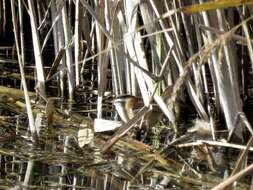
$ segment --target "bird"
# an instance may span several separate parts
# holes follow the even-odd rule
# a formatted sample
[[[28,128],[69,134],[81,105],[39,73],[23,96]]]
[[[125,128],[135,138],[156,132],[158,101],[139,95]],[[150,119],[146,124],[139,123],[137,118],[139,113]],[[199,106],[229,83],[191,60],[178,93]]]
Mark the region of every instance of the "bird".
[[[113,103],[122,121],[126,123],[127,122],[131,119],[138,110],[144,106],[144,103],[142,98],[141,97],[125,94],[127,95],[121,95],[116,98],[115,99]],[[152,126],[162,119],[163,113],[154,101],[152,101],[150,105],[150,110],[145,114],[144,119],[144,123],[148,126]],[[169,99],[172,92],[173,88],[172,86],[168,86],[162,94],[161,96],[165,102],[166,103],[168,103],[168,99]]]

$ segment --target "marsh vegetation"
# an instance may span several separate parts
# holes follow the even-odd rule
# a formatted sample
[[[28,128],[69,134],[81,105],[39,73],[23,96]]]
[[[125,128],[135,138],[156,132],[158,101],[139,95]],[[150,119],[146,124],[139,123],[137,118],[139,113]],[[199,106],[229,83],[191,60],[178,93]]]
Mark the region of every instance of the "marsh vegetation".
[[[219,0],[215,1],[197,0],[74,0],[0,0],[0,189],[92,189],[96,190],[169,189],[253,189],[252,171],[253,111],[253,55],[252,26],[253,0]]]

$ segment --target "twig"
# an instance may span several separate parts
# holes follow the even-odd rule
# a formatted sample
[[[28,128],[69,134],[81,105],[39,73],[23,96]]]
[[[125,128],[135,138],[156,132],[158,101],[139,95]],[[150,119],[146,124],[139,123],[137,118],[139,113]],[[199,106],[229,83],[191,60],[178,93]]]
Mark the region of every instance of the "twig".
[[[119,129],[113,136],[110,140],[108,140],[102,148],[102,152],[105,152],[112,146],[125,134],[133,127],[135,123],[139,121],[143,115],[147,112],[148,108],[146,107],[144,107],[140,109],[138,113],[136,113],[136,115]]]
[[[195,142],[187,143],[176,145],[175,146],[175,147],[180,148],[185,148],[195,146],[204,145],[202,144],[207,144],[213,146],[219,146],[231,148],[239,149],[243,150],[247,148],[246,146],[235,144],[223,142],[215,141],[202,140],[198,140]],[[253,147],[251,147],[250,146],[249,151],[253,151]]]
[[[233,183],[237,180],[238,180],[248,174],[252,172],[253,170],[253,164],[250,165],[246,168],[240,172],[235,175],[228,178],[224,181],[218,185],[213,188],[212,190],[222,190],[224,189]]]

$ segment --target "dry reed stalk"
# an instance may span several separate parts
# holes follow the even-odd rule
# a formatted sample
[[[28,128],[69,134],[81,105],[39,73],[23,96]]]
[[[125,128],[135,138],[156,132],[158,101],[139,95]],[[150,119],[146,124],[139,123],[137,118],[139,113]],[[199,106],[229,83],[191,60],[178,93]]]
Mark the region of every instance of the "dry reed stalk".
[[[62,18],[64,37],[64,45],[66,49],[66,65],[67,69],[68,85],[68,90],[69,100],[73,102],[74,96],[75,81],[74,77],[73,64],[71,46],[71,34],[70,27],[71,27],[68,21],[68,17],[66,7],[66,5],[64,5],[62,9]]]
[[[22,58],[20,54],[20,48],[18,39],[17,22],[15,12],[15,4],[14,0],[12,0],[11,3],[12,20],[14,32],[15,40],[16,47],[17,51],[19,66],[21,77],[21,82],[23,86],[24,95],[25,99],[27,114],[28,114],[29,126],[32,135],[32,139],[35,143],[37,140],[37,133],[34,122],[34,119],[30,102],[30,100],[29,96],[25,79],[25,75],[23,66],[24,64]]]
[[[37,27],[36,15],[35,11],[34,2],[33,0],[28,0],[29,14],[31,27],[32,33],[33,45],[35,60],[37,77],[38,81],[37,84],[37,88],[40,94],[44,97],[46,97],[45,84],[45,79],[43,65],[41,51],[40,41],[38,32]]]

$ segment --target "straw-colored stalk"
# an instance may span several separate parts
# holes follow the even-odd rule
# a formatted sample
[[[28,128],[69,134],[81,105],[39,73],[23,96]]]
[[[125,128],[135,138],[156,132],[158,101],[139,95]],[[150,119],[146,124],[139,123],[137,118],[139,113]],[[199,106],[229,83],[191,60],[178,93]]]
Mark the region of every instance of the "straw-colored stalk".
[[[73,68],[73,62],[72,58],[71,43],[70,45],[71,39],[71,35],[70,26],[68,20],[67,12],[66,7],[66,5],[64,5],[62,9],[62,19],[64,36],[66,52],[66,64],[67,70],[68,84],[69,96],[69,100],[72,101],[74,97],[72,96],[74,96],[73,91],[74,93],[75,84]]]
[[[22,61],[23,61],[20,54],[20,48],[18,38],[19,40],[17,26],[17,22],[15,12],[15,4],[14,0],[11,0],[11,5],[12,19],[14,32],[16,48],[17,49],[17,53],[19,65],[21,77],[21,82],[23,86],[24,94],[26,105],[27,113],[28,115],[29,125],[32,136],[33,141],[36,141],[36,130],[34,122],[34,119],[30,102],[30,100],[29,96],[25,79],[25,75],[23,65],[24,65]]]
[[[80,58],[79,53],[79,29],[80,13],[79,14],[80,6],[80,0],[76,0],[75,9],[75,23],[74,40],[74,46],[75,44],[74,48],[75,62],[75,72],[76,86],[78,86],[80,82],[80,78],[79,74],[80,76],[79,65],[79,56]]]
[[[35,59],[37,78],[38,82],[37,83],[37,88],[40,94],[44,97],[46,97],[45,84],[45,79],[43,65],[41,53],[41,48],[40,43],[39,36],[37,28],[37,24],[35,11],[34,2],[33,0],[28,0],[28,4],[29,10],[30,21],[32,33],[33,45]]]

